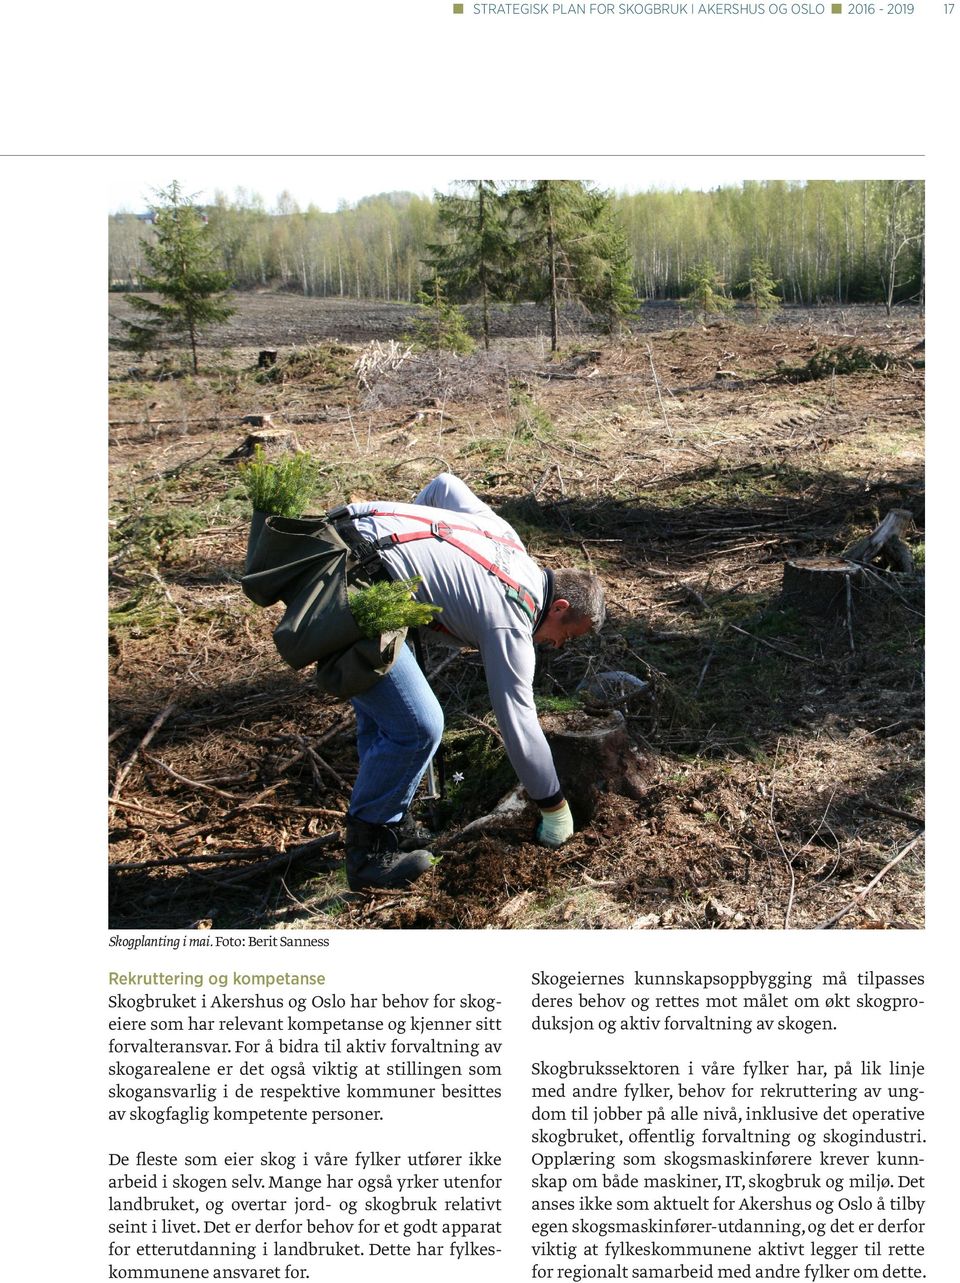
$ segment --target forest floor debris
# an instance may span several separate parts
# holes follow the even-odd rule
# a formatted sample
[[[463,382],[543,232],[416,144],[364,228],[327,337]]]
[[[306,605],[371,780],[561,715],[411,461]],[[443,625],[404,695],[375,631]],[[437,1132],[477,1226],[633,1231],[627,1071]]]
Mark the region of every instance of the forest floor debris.
[[[673,309],[654,310],[637,332],[618,340],[576,335],[552,358],[537,332],[501,339],[489,358],[408,358],[367,370],[362,387],[351,372],[366,342],[387,342],[401,331],[378,326],[379,306],[322,309],[328,332],[318,333],[299,301],[259,296],[240,305],[231,349],[205,348],[200,376],[182,373],[176,355],[131,367],[128,355],[111,354],[111,633],[110,918],[113,928],[224,928],[759,929],[911,929],[923,923],[923,330],[916,313],[873,309],[785,311],[770,325],[690,325]],[[592,822],[557,853],[534,846],[531,808],[466,833],[411,891],[355,896],[346,891],[339,837],[356,763],[350,707],[329,700],[279,662],[270,635],[275,619],[251,605],[239,589],[248,511],[228,456],[244,436],[243,416],[269,414],[321,460],[317,512],[354,498],[408,498],[442,467],[456,472],[513,523],[542,564],[589,567],[605,580],[610,614],[602,634],[541,660],[536,691],[546,710],[569,705],[580,682],[611,669],[649,683],[653,697],[625,709],[632,739],[652,767],[642,800],[605,795]],[[437,692],[446,709],[448,794],[442,817],[449,835],[490,812],[515,781],[493,726],[478,658],[430,647]],[[913,576],[875,572],[848,620],[807,619],[778,600],[784,560],[840,553],[896,507],[912,513]],[[278,347],[281,376],[258,380],[256,347]],[[832,373],[824,365],[845,343],[859,354]],[[818,378],[783,377],[804,367]]]

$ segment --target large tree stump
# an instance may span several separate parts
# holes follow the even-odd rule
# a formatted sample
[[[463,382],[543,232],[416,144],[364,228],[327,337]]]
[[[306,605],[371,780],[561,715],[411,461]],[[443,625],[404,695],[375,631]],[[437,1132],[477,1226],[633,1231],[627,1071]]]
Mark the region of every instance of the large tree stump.
[[[862,567],[836,558],[797,559],[784,564],[782,590],[782,604],[795,607],[803,613],[826,617],[839,614],[846,609],[849,593],[862,576]]]
[[[613,710],[599,716],[585,711],[541,715],[541,723],[552,751],[561,786],[578,825],[591,820],[601,794],[611,792],[635,799],[641,798],[645,793],[644,777],[650,773],[650,763],[640,755],[628,737],[625,718],[619,711]]]
[[[788,562],[784,566],[782,586],[782,602],[810,614],[824,616],[837,615],[847,609],[853,589],[864,582],[864,567],[874,562],[900,573],[912,573],[914,566],[912,554],[901,538],[913,525],[912,514],[906,510],[895,509],[888,512],[871,534],[856,541],[838,557],[800,559]]]
[[[262,447],[265,455],[271,457],[289,453],[302,453],[302,448],[294,430],[290,428],[275,427],[270,424],[269,416],[261,416],[269,425],[250,433],[240,445],[226,457],[226,461],[235,461],[250,458],[258,446]],[[248,416],[249,419],[256,416]]]

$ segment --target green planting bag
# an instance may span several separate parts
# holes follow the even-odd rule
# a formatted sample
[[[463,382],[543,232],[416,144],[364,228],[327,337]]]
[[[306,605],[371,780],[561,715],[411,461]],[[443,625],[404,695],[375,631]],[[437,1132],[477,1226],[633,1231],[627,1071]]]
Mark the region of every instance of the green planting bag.
[[[363,637],[350,610],[347,596],[348,580],[363,583],[355,574],[355,562],[349,547],[325,517],[290,518],[254,513],[241,585],[245,594],[258,605],[268,606],[282,600],[287,608],[272,636],[278,651],[287,664],[298,670],[316,662],[318,686],[341,699],[370,689],[395,663],[406,634],[406,629],[372,638]]]
[[[316,682],[320,689],[339,698],[347,698],[370,689],[396,662],[408,630],[403,629],[371,638],[362,637],[357,641],[317,663]]]

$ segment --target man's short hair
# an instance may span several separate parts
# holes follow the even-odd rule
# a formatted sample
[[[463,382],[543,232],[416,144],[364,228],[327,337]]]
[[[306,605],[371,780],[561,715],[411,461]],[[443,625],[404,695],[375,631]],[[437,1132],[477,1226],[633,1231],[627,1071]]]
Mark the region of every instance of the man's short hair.
[[[583,570],[571,569],[559,569],[554,572],[554,600],[562,598],[570,603],[570,613],[576,618],[590,617],[593,630],[598,631],[604,622],[605,614],[605,601],[603,585],[596,576]]]

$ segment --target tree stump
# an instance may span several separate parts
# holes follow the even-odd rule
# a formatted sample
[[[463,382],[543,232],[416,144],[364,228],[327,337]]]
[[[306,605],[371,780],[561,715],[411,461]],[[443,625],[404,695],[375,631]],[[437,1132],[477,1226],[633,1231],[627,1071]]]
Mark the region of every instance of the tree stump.
[[[276,364],[278,357],[278,350],[268,350],[259,350],[257,365],[258,369],[266,369]]]
[[[625,718],[619,711],[613,710],[598,716],[583,710],[567,714],[548,714],[541,716],[541,723],[552,751],[561,786],[578,826],[592,819],[600,794],[612,792],[638,800],[645,794],[644,777],[650,773],[650,763],[640,755],[628,737]]]
[[[261,446],[267,458],[287,453],[302,453],[302,448],[293,429],[269,426],[250,433],[240,445],[226,457],[226,461],[237,461],[252,457],[257,447]],[[270,416],[264,416],[269,421]]]
[[[795,607],[804,613],[825,617],[839,614],[846,609],[848,594],[861,578],[861,567],[836,558],[810,558],[784,563],[782,590],[782,604]]]
[[[807,613],[822,616],[837,615],[847,608],[852,590],[864,583],[864,567],[874,562],[897,572],[908,574],[914,572],[913,554],[900,537],[913,526],[913,515],[907,510],[894,509],[888,512],[871,534],[856,541],[837,558],[832,557],[797,560],[785,563],[782,584],[782,601]]]
[[[914,525],[912,513],[902,509],[895,509],[888,512],[872,533],[851,545],[842,555],[845,560],[865,564],[877,561],[885,567],[900,573],[912,573],[914,568],[913,555],[901,537]]]

